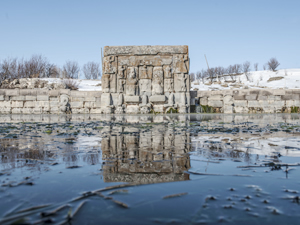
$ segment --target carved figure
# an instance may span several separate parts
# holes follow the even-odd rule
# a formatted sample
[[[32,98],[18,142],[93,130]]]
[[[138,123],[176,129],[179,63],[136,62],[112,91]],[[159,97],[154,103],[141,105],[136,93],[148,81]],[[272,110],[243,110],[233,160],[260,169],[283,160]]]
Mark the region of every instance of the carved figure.
[[[125,88],[126,80],[124,79],[119,79],[118,82],[118,92],[121,93],[125,92]]]
[[[60,111],[63,113],[70,113],[71,111],[69,101],[69,96],[67,95],[61,95],[60,98]]]
[[[128,67],[128,74],[126,86],[126,95],[130,95],[133,96],[138,94],[137,87],[138,87],[137,85],[138,81],[137,76],[137,67]]]
[[[126,70],[126,66],[124,65],[120,66],[119,65],[118,72],[118,79],[122,79],[126,78],[126,73],[125,75]]]
[[[174,63],[174,73],[188,73],[188,69],[186,63],[185,63],[188,59],[187,55],[183,55],[179,54],[180,55],[174,55],[174,61],[173,59]]]
[[[174,87],[173,89],[173,83],[174,83],[173,79],[164,79],[164,88],[165,92],[173,92]]]
[[[164,78],[173,78],[170,65],[166,65],[162,68],[164,68]]]
[[[154,67],[153,72],[152,90],[152,95],[162,95],[164,93],[163,88],[163,72],[162,67]]]
[[[109,57],[104,57],[103,59],[104,69],[104,73],[110,74],[112,73],[116,73],[117,68],[116,67],[117,65],[115,56],[107,56]]]
[[[104,74],[102,77],[102,90],[104,93],[108,93],[110,88],[110,74]]]
[[[182,74],[182,76],[178,76],[178,79],[180,80],[181,88],[180,86],[180,91],[185,92],[187,91],[186,81],[188,78],[188,74]]]

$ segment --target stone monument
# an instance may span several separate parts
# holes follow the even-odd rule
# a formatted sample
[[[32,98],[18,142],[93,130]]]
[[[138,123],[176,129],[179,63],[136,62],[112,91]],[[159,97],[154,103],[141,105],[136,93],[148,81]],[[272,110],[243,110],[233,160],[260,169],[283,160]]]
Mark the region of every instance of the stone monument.
[[[103,73],[102,80],[101,113],[114,113],[118,114],[125,113],[148,113],[155,112],[164,113],[171,112],[186,113],[190,112],[190,86],[189,67],[188,46],[104,46],[104,54],[102,62],[102,69]]]

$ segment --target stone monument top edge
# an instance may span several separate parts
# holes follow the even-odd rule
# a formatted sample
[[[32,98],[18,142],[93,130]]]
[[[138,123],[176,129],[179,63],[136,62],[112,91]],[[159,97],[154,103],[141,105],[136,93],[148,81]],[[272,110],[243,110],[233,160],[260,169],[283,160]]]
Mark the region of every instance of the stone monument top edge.
[[[105,46],[104,49],[104,56],[121,55],[144,55],[171,54],[188,54],[188,46],[186,45],[152,45],[154,46],[148,45],[142,45],[140,46]]]

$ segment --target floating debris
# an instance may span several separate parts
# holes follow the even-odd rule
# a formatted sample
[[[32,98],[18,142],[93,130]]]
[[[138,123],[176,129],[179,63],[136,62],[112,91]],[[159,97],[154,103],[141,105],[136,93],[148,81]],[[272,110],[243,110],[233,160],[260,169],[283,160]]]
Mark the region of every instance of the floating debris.
[[[122,190],[115,190],[110,192],[109,195],[112,195],[118,193],[128,193],[128,190],[124,189],[120,189]]]
[[[116,200],[112,200],[113,202],[120,206],[124,208],[128,208],[130,207],[126,204],[122,202]]]
[[[186,192],[184,193],[182,193],[170,195],[164,196],[163,199],[166,199],[176,197],[178,197],[189,194]]]

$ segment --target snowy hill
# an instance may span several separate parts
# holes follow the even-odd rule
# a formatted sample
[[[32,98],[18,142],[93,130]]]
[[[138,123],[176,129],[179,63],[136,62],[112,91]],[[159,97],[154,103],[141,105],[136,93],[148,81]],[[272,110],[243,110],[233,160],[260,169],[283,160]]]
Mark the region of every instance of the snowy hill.
[[[218,83],[216,81],[211,84],[209,79],[205,79],[204,82],[197,80],[193,82],[192,81],[191,90],[199,89],[197,90],[216,90],[242,88],[266,88],[277,89],[281,88],[286,89],[284,88],[291,89],[300,89],[300,69],[285,69],[274,72],[268,70],[260,71],[255,71],[249,72],[247,76],[244,74],[233,76],[225,76],[220,78]]]

